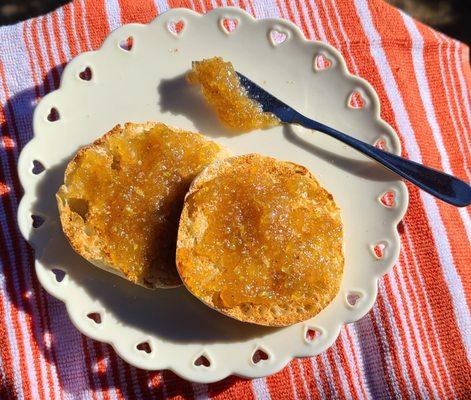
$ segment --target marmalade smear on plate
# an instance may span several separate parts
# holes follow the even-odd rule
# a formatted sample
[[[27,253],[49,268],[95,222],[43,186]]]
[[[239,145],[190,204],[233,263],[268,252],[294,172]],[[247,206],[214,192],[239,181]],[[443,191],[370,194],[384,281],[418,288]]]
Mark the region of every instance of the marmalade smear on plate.
[[[196,296],[209,302],[217,308],[231,308],[246,304],[284,305],[296,303],[308,310],[315,310],[314,315],[327,305],[338,292],[344,265],[342,245],[343,237],[340,213],[332,197],[307,171],[304,167],[267,157],[250,155],[228,159],[222,163],[231,162],[230,166],[222,169],[213,177],[199,184],[197,178],[195,191],[190,193],[185,202],[186,213],[182,218],[179,236],[179,243],[184,229],[185,234],[192,235],[191,246],[186,247],[183,240],[177,251],[177,263],[180,274],[185,284]]]
[[[59,192],[59,196],[67,195],[67,202],[77,218],[81,218],[86,225],[85,232],[97,239],[93,244],[104,255],[107,263],[118,268],[132,281],[138,281],[142,276],[157,275],[148,269],[166,270],[174,278],[167,284],[176,284],[180,282],[175,266],[175,253],[178,224],[185,194],[194,177],[207,165],[214,161],[220,151],[220,146],[198,134],[170,129],[165,124],[157,124],[148,131],[131,134],[125,132],[107,135],[96,144],[80,152],[76,158],[77,167],[69,172],[65,182],[65,193]]]
[[[215,57],[210,59],[205,59],[201,61],[193,62],[192,69],[187,76],[188,81],[193,84],[200,84],[203,95],[208,103],[214,108],[223,125],[232,130],[237,131],[247,131],[267,128],[272,126],[279,125],[280,121],[273,114],[264,112],[258,103],[247,97],[245,90],[240,84],[236,73],[233,66],[230,62],[226,62],[220,57]]]

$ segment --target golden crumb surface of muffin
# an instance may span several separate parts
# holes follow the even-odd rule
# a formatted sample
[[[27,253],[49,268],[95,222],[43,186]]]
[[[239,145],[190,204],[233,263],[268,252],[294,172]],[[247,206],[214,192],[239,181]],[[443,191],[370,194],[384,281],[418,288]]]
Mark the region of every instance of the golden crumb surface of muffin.
[[[271,326],[286,326],[308,319],[316,315],[330,303],[339,291],[344,268],[343,229],[339,210],[331,194],[322,187],[305,167],[254,154],[229,158],[215,163],[208,167],[194,180],[186,197],[180,221],[177,246],[177,268],[184,284],[194,295],[208,305],[224,314],[242,321]]]
[[[219,145],[200,134],[173,128],[161,123],[148,122],[144,123],[127,123],[123,126],[119,125],[91,144],[79,150],[66,169],[65,180],[56,195],[63,230],[75,251],[95,265],[143,286],[151,288],[177,286],[181,284],[175,265],[175,252],[178,223],[185,195],[193,179],[204,167],[227,154]]]
[[[240,84],[239,79],[233,66],[230,62],[226,62],[220,57],[214,57],[212,58],[193,62],[192,69],[187,76],[188,81],[193,84],[199,84],[205,99],[215,110],[220,120],[225,127],[235,131],[247,131],[268,128],[280,124],[279,119],[273,114],[264,112],[259,104],[248,97],[245,90]]]

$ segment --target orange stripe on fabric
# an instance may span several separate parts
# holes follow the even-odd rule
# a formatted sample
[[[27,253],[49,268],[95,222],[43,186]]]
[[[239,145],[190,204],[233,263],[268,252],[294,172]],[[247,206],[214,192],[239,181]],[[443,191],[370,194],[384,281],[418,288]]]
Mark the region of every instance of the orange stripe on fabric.
[[[377,71],[369,50],[364,44],[369,42],[365,37],[360,22],[356,13],[352,9],[353,5],[347,2],[338,3],[341,11],[340,15],[349,15],[349,23],[343,24],[348,36],[356,38],[357,43],[351,45],[351,50],[357,60],[363,58],[362,62],[358,62],[360,69],[360,75],[365,77],[372,83],[380,97],[382,108],[381,116],[394,126],[395,124],[392,110],[386,95],[382,86],[381,80]],[[426,217],[422,222],[416,220],[415,225],[427,226]],[[416,199],[416,206],[423,211],[423,205],[419,199]],[[426,229],[429,234],[429,226]],[[411,198],[411,204],[413,203]]]
[[[426,321],[424,315],[426,312],[426,306],[424,302],[419,299],[420,283],[414,284],[414,279],[411,275],[415,275],[411,267],[413,260],[408,259],[406,249],[410,242],[403,237],[402,244],[403,242],[402,250],[400,254],[400,262],[404,267],[403,275],[408,275],[404,277],[405,285],[405,289],[412,299],[410,303],[416,317],[414,323],[416,323],[418,332],[421,337],[423,345],[423,349],[432,377],[434,385],[441,396],[447,396],[446,390],[450,390],[446,379],[442,379],[441,373],[443,373],[443,378],[445,378],[444,371],[439,369],[438,364],[436,365],[435,359],[438,358],[437,354],[439,350],[430,340],[429,333],[433,333],[434,328],[430,320]],[[402,287],[398,278],[398,287]],[[394,270],[396,277],[398,272]]]
[[[420,356],[418,343],[412,329],[409,333],[410,341],[405,334],[405,330],[409,330],[409,326],[417,322],[413,321],[407,309],[404,299],[407,294],[405,294],[399,282],[397,269],[401,267],[397,264],[393,269],[393,271],[384,278],[384,286],[390,300],[390,305],[393,311],[393,315],[395,320],[399,321],[398,327],[404,346],[404,354],[406,359],[409,376],[414,376],[412,381],[415,393],[420,393],[420,384],[417,377],[417,371],[412,361],[412,358],[405,344],[408,342],[412,345],[420,372],[420,377],[425,384],[425,388],[429,397],[433,396],[433,392],[427,381],[427,376],[423,362]],[[392,288],[391,280],[395,279],[397,283],[399,293],[404,310],[403,318],[405,319],[404,323],[402,322],[402,318],[400,318],[401,312],[398,305],[395,300],[396,296]]]
[[[303,379],[297,360],[294,359],[288,364],[291,371],[291,372],[295,386],[295,390],[297,394],[298,398],[302,398],[306,397],[305,391],[303,383]]]
[[[345,329],[347,338],[351,349],[352,349],[353,356],[356,369],[356,375],[359,382],[359,385],[361,389],[363,398],[367,398],[367,396],[363,378],[363,372],[361,368],[360,369],[360,364],[357,355],[356,349],[353,340],[349,325]]]
[[[350,367],[351,364],[347,356],[347,351],[343,343],[343,341],[340,335],[346,337],[345,328],[343,328],[344,333],[342,331],[336,341],[335,345],[338,351],[340,360],[341,361],[340,365],[344,366],[344,372],[348,382],[348,386],[350,389],[352,398],[358,399],[357,391],[353,388],[361,385],[360,381],[357,375],[357,380],[354,379],[352,370]],[[358,365],[354,365],[357,373],[361,373],[358,368]],[[353,353],[353,349],[351,349],[351,353]]]
[[[190,1],[188,0],[168,0],[167,2],[170,8],[184,8],[193,9],[193,7]],[[195,11],[197,11],[196,8],[195,6]]]
[[[302,358],[304,359],[299,359],[304,369],[306,378],[306,382],[308,386],[309,392],[311,396],[314,400],[321,400],[321,394],[316,384],[316,378],[314,374],[311,358]]]
[[[87,33],[85,29],[83,21],[84,21],[83,16],[82,1],[77,1],[72,3],[73,7],[73,18],[75,22],[75,28],[78,38],[78,40],[81,45],[82,51],[87,51],[91,50],[89,47],[87,39]]]
[[[86,19],[88,26],[89,34],[93,51],[99,48],[108,34],[110,30],[107,18],[105,6],[105,0],[85,0]]]
[[[295,399],[293,392],[293,386],[292,386],[289,374],[288,365],[281,370],[281,371],[274,375],[266,377],[266,384],[271,396],[276,396],[281,399],[287,399],[285,400]]]
[[[440,156],[434,142],[431,138],[431,133],[419,93],[418,82],[410,77],[415,77],[415,72],[413,68],[412,55],[410,49],[412,44],[408,42],[408,46],[393,50],[386,48],[385,52],[394,74],[399,90],[408,95],[402,97],[415,133],[416,140],[421,150],[423,162],[427,165],[440,168],[441,164]],[[469,266],[469,255],[456,251],[463,250],[461,239],[466,237],[466,232],[461,218],[457,209],[446,205],[441,202],[437,203],[447,234],[447,239],[451,247],[453,260],[459,277],[465,276],[465,271]],[[372,13],[373,19],[378,30],[382,35],[384,28],[383,16]],[[395,26],[395,30],[400,37],[406,35],[402,19]],[[447,315],[449,324],[456,326],[456,322],[452,313],[453,307],[452,301]],[[458,340],[462,335],[457,335],[454,343],[462,349],[464,358],[466,353],[462,341]],[[463,379],[463,368],[456,368],[457,364],[453,364],[455,373]],[[468,289],[471,283],[467,283],[462,280],[462,284]]]
[[[316,368],[317,372],[318,372],[323,391],[325,396],[329,398],[335,397],[336,393],[331,390],[330,381],[330,380],[327,376],[326,371],[326,367],[322,359],[322,355],[318,355],[318,356],[313,357],[313,361],[316,365],[312,368]]]
[[[12,242],[13,248],[14,266],[8,262],[3,268],[7,270],[4,275],[7,287],[12,284],[9,278],[13,276],[13,268],[16,268],[18,275],[19,294],[11,285],[10,299],[21,297],[25,290],[26,286],[24,272],[23,268],[18,269],[18,266],[24,266],[19,243],[20,238],[15,238],[14,232],[17,232],[16,224],[12,216],[14,213],[14,207],[12,199],[10,195],[1,197],[7,211],[6,220],[9,232],[12,232]],[[28,367],[26,364],[26,352],[31,352],[31,348],[26,349],[23,343],[23,332],[19,322],[20,317],[19,312],[11,310],[12,322],[17,333],[20,356],[21,371],[28,371]],[[31,326],[31,317],[32,313],[30,304],[24,303],[25,322],[28,327],[29,332],[33,333]],[[13,174],[12,178],[14,193],[21,195],[22,191],[17,176]],[[29,376],[27,374],[22,377],[23,386],[23,390],[31,395]],[[11,172],[16,170],[15,161],[11,152],[7,152],[7,161]],[[32,344],[33,346],[35,373],[39,370],[37,363],[37,359],[39,355],[37,343],[36,342]],[[6,81],[3,68],[3,64],[0,63],[2,77],[1,75],[2,89],[6,90]],[[8,128],[5,121],[1,126],[3,136]],[[1,106],[0,110],[2,114],[0,120],[7,121],[4,114],[5,110]],[[27,25],[23,22],[23,37],[27,43],[25,30]],[[5,96],[7,99],[7,106],[12,108],[9,96]],[[2,169],[0,180],[6,182]],[[13,129],[17,134],[19,140],[19,136],[16,127]],[[7,246],[3,243],[3,250]],[[42,380],[40,376],[41,382],[42,387]]]
[[[242,399],[246,400],[255,399],[250,380],[231,376],[221,381],[214,383],[208,385],[208,395],[211,399],[215,400],[236,399]]]
[[[40,315],[42,328],[41,330],[44,334],[50,325],[47,323],[45,315],[48,311],[43,303],[42,304],[40,288],[35,285],[35,291],[38,295],[36,296],[37,300],[38,310]],[[37,44],[34,40],[36,37],[36,41],[39,42],[37,27],[41,22],[43,33],[47,32],[48,30],[45,17],[41,17],[32,21],[33,27],[37,29],[32,31],[33,40],[37,48]],[[43,35],[44,40],[44,44],[47,50],[49,65],[53,66],[55,63],[52,55],[51,42],[47,33]],[[45,363],[47,385],[52,391],[54,386],[50,363]],[[53,81],[55,86],[58,86],[59,78],[58,74],[56,70],[52,70]],[[53,350],[45,348],[43,351],[48,353],[54,359],[55,355],[52,356]],[[39,374],[39,383],[42,387],[44,383],[41,374]],[[32,282],[37,283],[34,275],[32,278]],[[43,368],[39,363],[39,371]],[[44,79],[45,79],[46,74],[44,74]],[[34,269],[33,264],[31,269]]]
[[[464,132],[469,131],[469,126],[466,121],[462,119],[465,125],[461,126],[459,112],[454,94],[452,88],[451,74],[456,70],[456,66],[450,70],[447,65],[447,58],[446,49],[450,46],[454,47],[454,43],[450,41],[443,43],[437,43],[438,37],[431,29],[420,24],[415,24],[423,38],[425,44],[430,43],[436,44],[436,46],[424,46],[425,72],[430,83],[430,93],[434,106],[435,111],[442,135],[445,148],[455,175],[464,179],[470,179],[464,169],[464,163],[468,164],[468,173],[471,166],[469,163],[470,153],[469,143],[464,136]],[[460,81],[456,75],[454,80],[455,84]],[[452,118],[456,121],[456,129],[453,123]],[[460,153],[459,149],[462,146],[464,147]],[[448,93],[449,103],[446,99]],[[442,80],[442,70],[444,76]]]
[[[446,367],[452,376],[453,387],[456,391],[456,385],[464,387],[467,381],[466,374],[471,374],[465,350],[460,339],[460,333],[453,314],[453,306],[448,287],[444,279],[433,237],[423,208],[415,206],[420,200],[418,189],[409,186],[410,206],[405,218],[405,222],[409,228],[414,246],[414,255],[418,261],[431,307],[439,340],[445,356]]]
[[[341,381],[342,379],[339,370],[342,366],[338,366],[334,358],[334,353],[336,350],[336,343],[334,343],[333,346],[328,349],[325,353],[327,361],[329,364],[332,374],[333,380],[334,386],[335,384],[336,393],[339,393],[342,398],[349,398],[350,396],[345,391]]]
[[[132,23],[148,23],[157,16],[157,10],[155,4],[152,0],[143,0],[139,1],[131,0],[118,0],[121,10],[121,20],[123,24]]]
[[[65,29],[67,36],[67,40],[69,44],[70,53],[72,58],[79,54],[82,50],[78,42],[75,38],[74,31],[74,25],[72,13],[72,3],[67,3],[63,8],[63,18],[62,25]]]
[[[51,15],[53,28],[53,31],[56,43],[56,46],[58,50],[59,57],[61,64],[66,62],[67,60],[61,44],[62,44],[61,36],[60,35],[60,31],[57,12],[53,12]]]

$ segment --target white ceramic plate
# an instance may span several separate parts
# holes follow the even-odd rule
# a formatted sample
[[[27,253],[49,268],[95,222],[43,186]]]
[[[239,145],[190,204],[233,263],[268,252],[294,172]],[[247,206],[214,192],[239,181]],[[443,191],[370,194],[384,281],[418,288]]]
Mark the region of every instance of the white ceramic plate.
[[[407,209],[408,197],[405,185],[392,174],[354,151],[322,134],[289,127],[281,127],[234,136],[224,131],[195,89],[185,83],[184,75],[193,60],[219,55],[233,62],[237,69],[303,113],[370,143],[383,140],[388,149],[397,154],[401,151],[398,138],[391,128],[380,119],[378,98],[368,83],[349,74],[339,53],[327,44],[306,41],[294,25],[282,20],[256,20],[239,9],[223,8],[204,15],[177,8],[160,16],[149,25],[129,24],[112,32],[98,51],[81,54],[69,63],[63,74],[60,88],[46,96],[37,107],[34,116],[34,137],[23,150],[19,162],[19,174],[25,193],[19,208],[18,219],[21,231],[35,249],[37,275],[44,288],[52,295],[64,302],[75,326],[87,336],[112,344],[122,358],[135,366],[151,370],[170,369],[182,377],[199,382],[214,382],[232,374],[250,377],[269,375],[279,370],[294,357],[312,356],[325,350],[335,341],[343,324],[358,320],[373,306],[377,291],[377,281],[393,264],[399,253],[399,237],[395,227]],[[73,252],[61,231],[54,194],[62,181],[65,165],[79,147],[91,142],[119,122],[159,120],[180,127],[202,131],[228,147],[236,154],[256,152],[299,163],[308,167],[334,196],[341,209],[345,229],[346,267],[340,293],[326,309],[312,320],[282,329],[274,329],[241,323],[221,315],[202,304],[182,288],[152,291],[144,289],[94,267]],[[364,99],[364,107],[360,109],[349,107],[349,100],[353,91],[358,91]],[[395,194],[394,206],[385,207],[379,197],[391,191]],[[330,68],[320,70],[315,64],[319,54],[330,60]],[[260,348],[269,358],[255,363],[251,355]],[[38,229],[32,226],[32,215],[43,217],[44,222]],[[381,257],[375,256],[373,249],[378,244],[385,246]],[[309,328],[320,333],[311,341],[305,338]],[[201,354],[206,357],[210,365],[194,365]],[[183,29],[175,34],[175,24],[178,20],[184,24]],[[59,113],[59,120],[50,121],[54,113],[50,114],[52,107]],[[129,36],[133,42],[130,50],[123,49]],[[357,298],[354,306],[347,301],[350,294]],[[88,67],[91,72],[91,79],[81,73]],[[38,161],[46,168],[37,175]],[[233,27],[237,27],[229,33],[223,26]]]

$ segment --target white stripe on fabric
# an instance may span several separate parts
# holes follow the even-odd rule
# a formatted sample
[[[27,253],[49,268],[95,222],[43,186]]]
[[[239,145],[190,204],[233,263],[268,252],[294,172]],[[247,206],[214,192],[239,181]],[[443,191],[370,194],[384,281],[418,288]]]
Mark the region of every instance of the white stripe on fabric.
[[[110,31],[112,31],[116,29],[122,25],[121,20],[121,11],[118,0],[107,0],[106,2],[105,0],[105,5],[108,23],[109,23]]]
[[[293,397],[297,400],[298,400],[298,396],[295,381],[294,383],[294,378],[292,368],[290,364],[288,364],[288,368],[287,369],[291,386],[292,387]]]
[[[192,383],[193,396],[195,400],[204,400],[208,399],[208,394],[207,385],[205,384],[196,383]]]
[[[30,331],[26,322],[25,307],[22,294],[19,285],[19,279],[18,272],[13,256],[14,252],[11,238],[9,235],[5,235],[6,252],[8,256],[10,265],[12,266],[11,275],[16,301],[17,299],[18,304],[15,311],[10,310],[10,313],[17,315],[17,322],[22,333],[21,347],[23,348],[22,355],[26,360],[27,367],[28,385],[34,399],[39,399],[39,390],[35,366],[31,350],[31,343],[33,343],[33,339],[30,335]],[[2,205],[0,209],[6,216],[6,210],[5,210]],[[7,168],[5,168],[7,175],[11,176]],[[16,341],[19,345],[20,340]],[[12,326],[13,332],[16,332]]]
[[[460,136],[458,132],[458,128],[455,117],[454,113],[450,112],[451,116],[451,120],[455,131],[455,135],[458,140],[459,146],[464,160],[471,156],[468,149],[463,149],[463,144]],[[460,214],[462,220],[468,237],[468,241],[471,241],[471,220],[468,213],[465,208],[459,208],[458,211]],[[446,84],[445,74],[442,63],[440,63],[440,71],[443,83],[445,87],[445,96],[447,101],[448,109],[452,111],[452,107],[450,99],[450,93]],[[439,42],[438,46],[439,58],[443,60],[442,51],[442,45],[446,43],[438,34],[434,32],[435,37]],[[464,168],[469,179],[471,175],[471,171],[469,169],[469,163],[465,161],[464,164]],[[449,51],[447,51],[448,61],[448,68],[451,68],[449,57],[450,57]],[[463,132],[465,139],[467,138],[467,129],[463,128],[462,132]],[[455,95],[455,101],[457,95],[455,90],[453,88],[454,97]],[[455,83],[453,79],[452,83],[452,87],[454,88]],[[461,107],[455,102],[455,103],[460,110]]]
[[[271,400],[270,393],[266,383],[266,379],[264,378],[259,378],[251,380],[253,390],[255,395],[256,399],[261,400]]]
[[[346,330],[347,326],[344,326],[337,340],[341,341],[345,350],[344,352],[348,360],[349,366],[351,372],[352,378],[352,383],[355,391],[358,398],[362,398],[361,385],[362,387],[362,375],[363,375],[362,371],[358,370],[353,354],[357,350],[352,348],[347,338],[347,334]],[[336,361],[339,365],[342,361],[339,355],[336,359]],[[358,371],[360,375],[357,375],[355,371]],[[349,348],[349,352],[345,351]]]
[[[77,32],[77,30],[75,18],[75,3],[71,1],[70,5],[71,19],[71,23],[72,31],[75,43],[79,53],[85,51],[87,50],[83,48],[81,42],[80,44],[79,36]]]
[[[58,27],[59,29],[60,42],[65,56],[69,61],[71,58],[71,53],[67,37],[64,20],[65,21],[64,11],[62,7],[57,10]]]
[[[394,343],[389,343],[385,330],[380,318],[378,307],[373,307],[371,314],[372,314],[372,321],[377,327],[379,334],[380,345],[384,350],[384,357],[383,359],[387,366],[387,370],[382,372],[385,374],[384,379],[386,380],[391,379],[391,385],[394,392],[389,394],[392,395],[396,398],[402,398],[401,392],[398,387],[398,381],[396,377],[396,371],[392,363],[390,345],[398,345]],[[387,375],[387,374],[391,374],[391,378]],[[379,301],[377,297],[376,302]]]
[[[315,40],[318,39],[312,24],[310,20],[309,14],[306,6],[306,2],[302,0],[299,1],[299,2],[301,6],[299,11],[301,12],[306,22],[308,33],[307,39],[311,40]]]
[[[320,396],[323,399],[327,397],[322,384],[322,379],[320,378],[319,369],[318,356],[315,356],[310,358],[311,364],[311,366],[313,373],[314,380],[316,384],[316,388],[318,389]]]
[[[436,201],[433,197],[420,190],[420,195],[425,206],[425,210],[430,224],[443,271],[452,299],[454,312],[460,331],[461,336],[468,355],[468,360],[471,360],[471,321],[470,312],[467,305],[461,280],[457,273],[452,256],[447,236]],[[370,41],[370,50],[381,76],[385,89],[393,110],[398,127],[403,136],[410,158],[418,162],[422,161],[419,147],[416,141],[406,109],[384,51],[380,44],[381,38],[374,25],[367,1],[363,0],[354,0],[364,30]]]
[[[416,348],[425,372],[425,377],[434,394],[434,398],[438,398],[439,396],[432,377],[429,363],[425,354],[424,347],[421,334],[416,323],[419,319],[415,314],[411,301],[410,296],[404,294],[405,288],[405,283],[403,277],[403,272],[404,266],[399,262],[397,262],[391,274],[390,272],[390,280],[391,288],[395,294],[400,294],[395,298],[401,299],[398,305],[400,307],[399,314],[402,318],[406,311],[409,316],[411,323],[404,319],[403,330],[406,334],[406,338],[410,345],[409,349],[411,358],[415,361],[414,369],[419,368],[418,363],[411,338],[413,336],[417,342],[417,348]],[[403,298],[405,301],[405,305],[401,303]],[[409,327],[412,327],[412,335],[409,328]],[[391,276],[392,273],[394,277]]]
[[[15,328],[13,326],[12,316],[14,313],[12,305],[6,288],[4,268],[3,264],[0,264],[0,271],[3,271],[0,275],[0,292],[2,293],[3,305],[3,314],[5,317],[4,323],[5,322],[7,330],[7,336],[9,347],[7,351],[10,353],[12,361],[13,370],[11,371],[13,376],[13,382],[9,382],[14,386],[16,393],[22,393],[23,389],[23,385],[22,370],[20,366],[20,355],[18,350],[19,346],[19,341],[17,337]],[[7,227],[2,225],[2,219],[0,219],[0,228],[4,232],[8,232]],[[0,212],[6,215],[5,211],[4,211],[2,202],[0,202]]]
[[[253,1],[253,5],[255,13],[255,17],[259,19],[274,18],[280,18],[279,11],[275,0],[271,0],[263,1],[256,0],[258,1]]]
[[[154,0],[157,10],[158,13],[160,14],[168,10],[169,8],[168,2],[165,0]]]
[[[86,19],[86,8],[84,2],[84,0],[80,0],[80,2],[78,6],[82,8],[82,23],[84,27],[85,33],[85,38],[87,49],[88,51],[92,50],[92,48],[88,26]],[[75,7],[74,10],[74,17],[76,17],[75,14]]]
[[[359,342],[359,336],[356,330],[352,328],[350,324],[345,326],[345,329],[347,336],[352,343],[353,355],[356,356],[356,369],[359,373],[355,375],[359,383],[357,383],[363,387],[366,397],[363,396],[363,390],[362,392],[362,396],[359,396],[367,399],[371,397],[371,393],[369,385],[366,384],[366,366],[364,362],[364,355]],[[374,332],[373,335],[369,334],[374,337]]]
[[[315,22],[318,29],[319,33],[320,40],[325,42],[328,43],[328,42],[323,26],[322,21],[319,15],[319,11],[317,5],[315,1],[311,2],[306,3],[308,4],[312,7],[312,11]]]
[[[335,384],[333,375],[331,367],[326,354],[325,351],[318,356],[318,360],[319,360],[323,369],[327,377],[327,383],[329,387],[330,393],[333,395],[338,392]],[[331,351],[333,350],[329,350],[327,351]]]
[[[402,304],[402,300],[394,299],[399,310],[399,319],[400,327],[394,320],[397,318],[392,308],[391,301],[388,295],[385,287],[386,283],[382,280],[379,286],[380,298],[386,311],[384,318],[388,319],[391,328],[394,345],[400,361],[402,375],[406,383],[406,389],[410,398],[416,398],[416,394],[406,364],[405,351],[410,355],[412,367],[412,377],[416,382],[421,394],[422,399],[427,393],[424,388],[424,384],[421,373],[418,371],[419,367],[415,356],[415,352],[411,342],[410,333],[407,327],[407,321],[404,320],[404,308]],[[387,275],[382,279],[389,280],[390,285],[393,280]],[[400,331],[405,333],[405,339],[402,339]]]
[[[425,110],[428,123],[430,127],[437,146],[436,146],[441,158],[441,164],[445,172],[449,174],[453,173],[451,168],[449,159],[442,137],[443,136],[436,116],[431,95],[430,88],[426,74],[424,59],[424,41],[415,23],[412,18],[401,12],[402,17],[409,34],[413,41],[412,60],[422,102]],[[447,101],[450,111],[451,107],[448,90],[445,80],[443,80],[446,94]],[[451,113],[454,129],[459,140],[458,128],[453,113]],[[440,70],[442,69],[440,64]]]
[[[420,283],[419,287],[425,300],[426,313],[429,317],[431,321],[432,329],[431,335],[430,335],[419,307],[419,311],[420,321],[429,347],[432,354],[434,353],[430,342],[430,336],[433,338],[438,351],[438,358],[440,359],[448,384],[453,392],[451,380],[444,356],[433,316],[433,312],[425,289],[426,285],[420,270],[420,265],[415,255],[415,251],[409,230],[406,224],[404,224],[404,236],[406,239],[411,250],[412,257],[413,261],[412,264]],[[409,273],[405,273],[411,287],[416,288]],[[418,305],[420,303],[415,290],[414,289],[413,294]],[[437,366],[437,373],[441,383],[441,373]],[[404,258],[406,261],[406,265],[410,265],[405,254],[404,253]],[[432,362],[436,365],[436,357],[432,357]]]
[[[300,359],[296,358],[295,361],[297,364],[300,370],[301,378],[304,394],[305,395],[307,399],[311,399],[312,397],[309,391],[309,390],[306,379],[305,372],[303,365]]]

